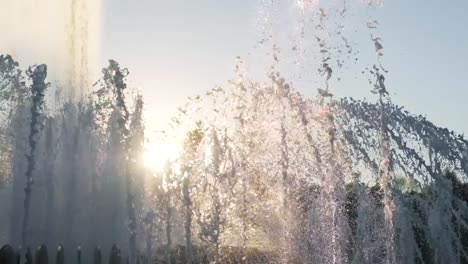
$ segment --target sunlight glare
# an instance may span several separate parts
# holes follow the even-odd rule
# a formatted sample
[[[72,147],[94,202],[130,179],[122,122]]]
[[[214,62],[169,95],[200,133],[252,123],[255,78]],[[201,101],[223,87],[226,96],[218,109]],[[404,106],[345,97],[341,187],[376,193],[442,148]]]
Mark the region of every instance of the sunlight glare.
[[[165,142],[158,141],[160,142],[153,142],[145,144],[144,161],[145,167],[155,170],[163,170],[164,166],[167,161],[173,161],[177,156],[178,151],[175,145]]]

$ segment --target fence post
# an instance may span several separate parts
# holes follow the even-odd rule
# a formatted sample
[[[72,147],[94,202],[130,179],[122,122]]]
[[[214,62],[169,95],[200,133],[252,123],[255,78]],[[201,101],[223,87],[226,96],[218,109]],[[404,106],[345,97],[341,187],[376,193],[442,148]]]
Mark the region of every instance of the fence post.
[[[82,253],[81,246],[78,246],[77,251],[77,263],[80,264],[82,263]]]
[[[56,264],[64,264],[65,260],[64,262],[64,249],[62,245],[59,245],[57,249],[56,260]]]
[[[21,246],[16,252],[16,264],[20,264],[21,262]]]
[[[3,264],[15,264],[16,262],[16,254],[13,248],[9,245],[4,245],[0,250],[0,263]]]
[[[109,264],[121,264],[121,258],[120,251],[115,244],[112,247],[110,256],[109,260]]]
[[[26,260],[25,264],[33,264],[33,259],[30,247],[27,247],[27,249],[25,255],[25,260]]]
[[[36,260],[35,264],[48,264],[48,254],[47,249],[45,245],[41,245],[37,250],[36,253]]]
[[[99,247],[96,247],[94,253],[94,264],[101,264],[102,262],[102,256],[101,251]]]

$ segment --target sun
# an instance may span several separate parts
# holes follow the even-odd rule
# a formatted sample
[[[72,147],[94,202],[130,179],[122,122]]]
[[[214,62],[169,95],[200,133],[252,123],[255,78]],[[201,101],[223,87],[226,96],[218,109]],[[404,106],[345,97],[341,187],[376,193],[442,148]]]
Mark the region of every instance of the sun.
[[[143,157],[145,166],[150,169],[157,170],[162,170],[167,161],[173,161],[177,156],[178,151],[176,145],[166,142],[160,141],[156,141],[145,144],[145,149]]]

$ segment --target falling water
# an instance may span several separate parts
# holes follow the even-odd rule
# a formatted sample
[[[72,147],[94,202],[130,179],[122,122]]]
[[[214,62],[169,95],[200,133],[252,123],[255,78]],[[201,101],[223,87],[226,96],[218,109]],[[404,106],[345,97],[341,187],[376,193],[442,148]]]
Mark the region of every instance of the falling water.
[[[0,50],[4,53],[10,54],[22,62],[22,66],[45,63],[49,66],[50,79],[61,83],[61,92],[70,98],[80,99],[90,87],[89,82],[95,79],[96,66],[99,44],[101,0],[2,0],[1,5],[3,10],[0,25]]]
[[[44,243],[52,248],[61,243],[67,248],[82,246],[88,253],[95,245],[109,250],[115,242],[133,264],[138,253],[144,252],[149,256],[170,263],[175,256],[200,263],[254,263],[468,263],[468,209],[466,196],[468,173],[468,140],[392,103],[385,81],[387,70],[384,66],[384,42],[379,34],[378,21],[372,18],[363,24],[370,50],[376,55],[362,73],[369,78],[369,92],[375,95],[376,102],[358,101],[350,98],[340,99],[335,96],[341,75],[358,57],[352,34],[345,26],[347,17],[359,6],[372,9],[382,7],[382,0],[367,0],[351,5],[350,1],[323,2],[316,0],[281,1],[261,0],[259,20],[261,38],[254,48],[269,58],[264,82],[252,77],[246,63],[251,57],[237,59],[235,80],[188,99],[163,133],[170,139],[182,145],[180,156],[160,171],[155,172],[143,167],[142,154],[144,148],[143,97],[133,95],[126,83],[129,71],[112,60],[95,86],[91,87],[89,71],[93,60],[98,5],[93,1],[9,1],[4,4],[15,12],[24,11],[30,23],[11,16],[12,24],[1,31],[6,40],[0,46],[28,62],[39,58],[50,65],[33,67],[24,75],[12,57],[0,56],[0,84],[5,120],[1,127],[2,164],[9,175],[0,187],[0,205],[9,208],[0,220],[0,242],[22,245],[21,233],[30,245]],[[284,40],[275,21],[281,10],[292,10],[293,37]],[[316,96],[307,97],[300,93],[292,82],[308,76],[315,80],[308,84],[316,89]],[[40,90],[68,87],[64,94],[46,98],[32,94],[39,84]],[[63,77],[59,85],[46,86],[43,79],[46,68]],[[64,98],[86,98],[78,102]],[[63,21],[65,30],[54,21]],[[55,10],[67,10],[65,15]]]

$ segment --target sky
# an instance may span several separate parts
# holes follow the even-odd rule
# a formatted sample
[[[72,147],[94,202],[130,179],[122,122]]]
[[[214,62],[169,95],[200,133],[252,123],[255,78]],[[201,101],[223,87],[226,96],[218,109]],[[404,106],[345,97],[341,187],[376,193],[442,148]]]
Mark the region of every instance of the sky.
[[[166,1],[158,0],[105,0],[103,7],[101,62],[105,65],[107,58],[113,58],[130,69],[132,83],[141,88],[146,99],[147,117],[150,129],[162,127],[178,106],[183,104],[188,96],[199,94],[218,85],[222,85],[234,77],[234,68],[236,55],[252,59],[249,64],[261,63],[257,56],[248,55],[259,51],[254,48],[261,36],[257,21],[260,9],[259,1],[251,0],[222,1],[218,0],[199,0],[195,1],[177,0]],[[468,88],[464,77],[468,75],[468,17],[464,12],[468,7],[468,2],[464,0],[439,1],[431,0],[387,0],[383,7],[375,9],[362,8],[351,15],[349,28],[362,28],[358,21],[372,17],[380,20],[379,36],[383,38],[384,52],[383,62],[388,70],[387,83],[394,102],[403,105],[413,113],[425,115],[437,125],[448,127],[460,133],[468,133]],[[340,72],[342,80],[335,90],[337,95],[373,99],[369,91],[371,87],[361,72],[367,64],[363,63]],[[356,41],[355,48],[373,53],[368,31],[357,32],[349,31],[348,37]],[[313,82],[295,87],[307,96],[314,96],[317,88]],[[275,20],[281,21],[284,17],[291,16],[289,9],[281,10]],[[280,30],[294,32],[287,23]],[[363,5],[358,0],[351,5]]]
[[[104,5],[104,19],[101,52],[103,64],[109,57],[118,60],[120,64],[130,69],[132,82],[143,90],[145,101],[147,126],[152,127],[163,128],[178,106],[183,104],[187,97],[200,93],[212,88],[217,84],[223,84],[233,76],[235,57],[249,52],[256,39],[255,19],[256,13],[255,5],[249,4],[249,1],[221,1],[211,0],[189,1],[167,1],[141,0],[137,1],[117,0],[107,0]]]
[[[264,18],[261,14],[260,0],[199,0],[195,1],[179,0],[105,0],[99,1],[87,0],[94,21],[98,54],[96,70],[107,65],[107,59],[114,59],[130,69],[130,83],[142,90],[145,100],[148,132],[164,128],[177,107],[184,104],[187,97],[203,93],[217,85],[226,85],[228,80],[234,78],[235,57],[240,56],[246,60],[254,79],[264,80],[269,66],[268,49],[258,49],[258,43],[262,36],[258,20]],[[365,22],[376,18],[379,22],[379,30],[373,33],[383,39],[384,51],[382,63],[389,72],[386,76],[386,83],[394,102],[405,107],[413,113],[425,115],[437,125],[450,128],[459,133],[468,134],[468,88],[464,77],[468,74],[468,18],[463,11],[468,10],[468,0],[437,1],[433,0],[386,0],[383,7],[372,9],[366,8],[362,0],[347,0],[351,7],[344,25],[344,34],[352,43],[353,49],[359,51],[357,65],[348,60],[348,65],[342,69],[335,69],[333,79],[340,78],[340,82],[332,81],[332,90],[338,97],[351,96],[359,99],[376,100],[371,94],[367,75],[361,72],[376,62],[369,30],[365,26]],[[66,24],[66,0],[0,0],[0,4],[9,8],[5,19],[0,20],[0,52],[12,52],[23,66],[46,61],[60,50],[66,52],[63,42]],[[317,65],[321,62],[316,58],[310,58],[297,67],[288,63],[295,55],[290,53],[291,47],[297,45],[297,13],[292,0],[276,0],[283,3],[272,15],[273,33],[283,51],[281,70],[294,87],[309,97],[316,96],[316,91],[323,83],[317,76]],[[344,0],[301,0],[319,2],[310,14],[317,14],[319,8],[327,4]],[[306,42],[303,48],[308,51],[317,50],[316,44]],[[314,28],[306,24],[308,33],[314,34]]]

